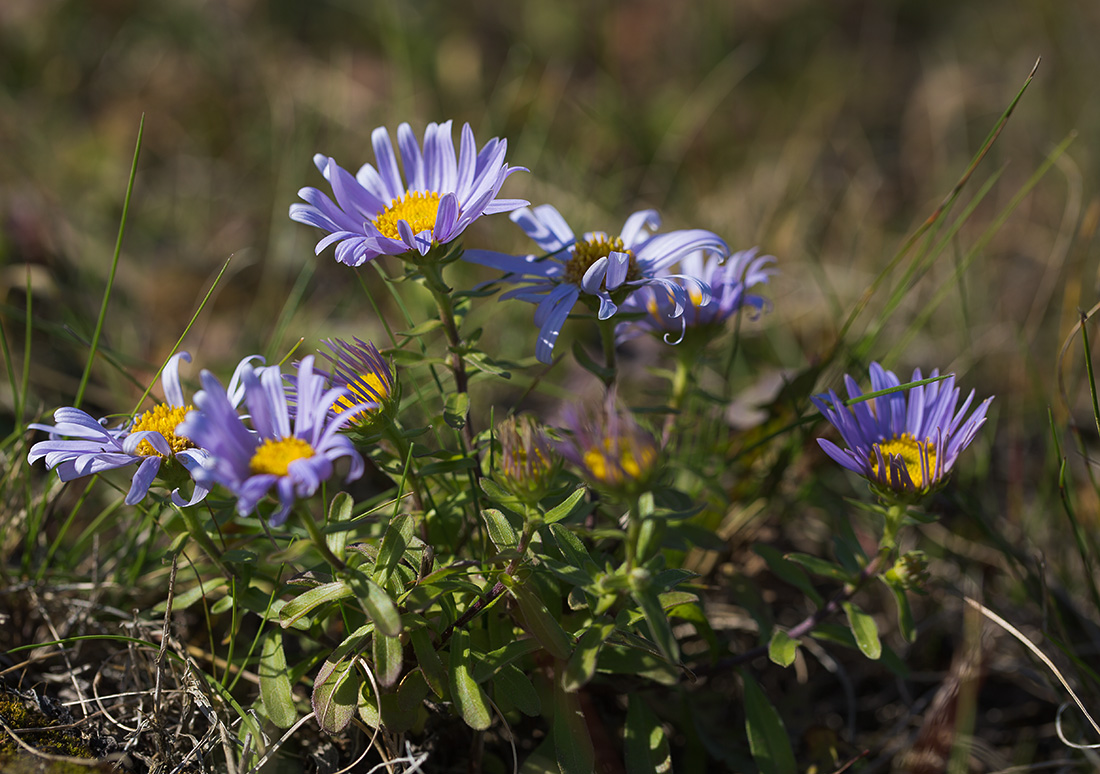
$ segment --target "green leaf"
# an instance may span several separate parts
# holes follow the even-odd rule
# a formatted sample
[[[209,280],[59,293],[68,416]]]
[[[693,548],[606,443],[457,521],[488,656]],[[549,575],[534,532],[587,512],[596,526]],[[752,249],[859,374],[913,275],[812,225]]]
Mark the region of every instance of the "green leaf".
[[[886,582],[893,593],[896,603],[899,628],[900,632],[905,640],[910,643],[914,642],[916,638],[916,627],[906,591],[899,586]]]
[[[396,693],[383,694],[381,698],[381,721],[389,732],[400,733],[412,729],[416,724],[422,704],[429,692],[429,687],[421,670],[412,670],[402,681]]]
[[[490,538],[499,551],[516,547],[518,543],[518,535],[504,513],[497,509],[490,508],[481,510]]]
[[[769,643],[769,648],[768,653],[770,660],[779,665],[785,667],[790,666],[794,661],[799,644],[798,640],[792,638],[783,630],[775,629]]]
[[[807,554],[794,552],[787,554],[786,558],[804,567],[814,574],[824,576],[843,583],[850,581],[850,574],[838,565],[823,559]]]
[[[398,332],[397,335],[403,336],[408,338],[419,337],[443,326],[443,322],[438,318],[430,318],[406,331]]]
[[[857,645],[864,655],[873,660],[879,659],[882,654],[882,648],[879,638],[876,624],[871,616],[863,612],[849,602],[843,602],[842,606],[846,614]]]
[[[440,658],[431,641],[430,633],[424,628],[410,629],[409,635],[418,664],[423,673],[428,685],[438,698],[443,699],[444,697],[447,678],[446,671]]]
[[[588,553],[582,541],[572,531],[560,524],[551,524],[550,530],[561,552],[568,563],[582,570],[591,578],[599,572],[599,568]]]
[[[560,685],[555,685],[555,699],[552,732],[556,757],[561,774],[594,774],[595,752],[584,715],[577,694],[568,693],[561,689]]]
[[[481,683],[489,679],[504,666],[538,650],[540,646],[536,640],[530,639],[520,639],[511,641],[504,646],[479,657],[473,668],[473,675],[476,682]]]
[[[652,638],[664,657],[673,663],[677,663],[679,659],[678,645],[672,632],[670,623],[657,594],[653,589],[640,586],[632,583],[631,596],[639,606],[649,627]]]
[[[776,549],[770,546],[762,544],[753,544],[753,550],[764,559],[773,573],[782,580],[800,590],[819,607],[823,604],[823,599],[814,588],[800,567],[784,556]]]
[[[501,702],[499,698],[503,693],[520,712],[530,717],[538,716],[541,711],[541,704],[538,693],[531,681],[515,664],[507,664],[493,676],[494,696],[498,697],[498,704]]]
[[[490,726],[491,718],[487,698],[480,686],[473,680],[470,669],[471,653],[468,633],[460,629],[456,629],[450,641],[450,684],[452,700],[463,719],[474,730],[485,730]]]
[[[455,454],[449,459],[431,463],[422,467],[419,472],[420,477],[432,476],[443,473],[449,473],[476,468],[477,464],[475,460],[460,454]]]
[[[541,645],[555,657],[564,660],[569,656],[572,642],[560,624],[549,612],[537,595],[517,580],[505,574],[500,578],[509,589],[517,602],[528,630]]]
[[[378,551],[373,578],[380,586],[387,586],[391,576],[401,561],[406,551],[408,536],[411,532],[411,520],[408,514],[398,514],[389,524]]]
[[[367,614],[381,633],[386,636],[395,637],[401,633],[402,628],[400,615],[394,602],[385,590],[373,581],[358,572],[352,572],[348,577],[348,581]]]
[[[354,500],[348,492],[339,492],[332,500],[329,507],[327,521],[328,525],[345,523],[350,521],[354,504]],[[343,528],[333,531],[327,531],[325,535],[325,541],[331,551],[341,560],[346,559],[346,547],[349,531]]]
[[[578,513],[588,509],[587,503],[578,506],[584,498],[587,488],[585,485],[581,485],[562,502],[548,511],[543,517],[544,523],[551,524],[569,518],[576,512]]]
[[[488,357],[484,353],[478,352],[471,352],[465,358],[467,363],[477,370],[506,379],[510,379],[511,373],[506,369],[505,364],[494,360]]]
[[[352,589],[342,581],[336,581],[310,589],[285,604],[280,611],[280,624],[284,629],[289,627],[320,605],[353,595]]]
[[[224,577],[205,580],[199,585],[184,592],[174,596],[172,602],[174,611],[183,610],[194,604],[200,599],[204,598],[207,594],[223,586],[229,581]],[[166,610],[167,600],[163,600],[153,608],[153,612],[162,613]]]
[[[378,728],[381,724],[381,717],[379,709],[380,700],[374,696],[372,686],[368,680],[362,680],[359,685],[357,705],[360,716],[364,723],[372,728]]]
[[[491,500],[505,506],[522,506],[522,502],[515,496],[507,491],[492,479],[487,477],[482,477],[479,482],[482,489]]]
[[[445,402],[444,419],[447,424],[454,429],[462,429],[466,424],[469,406],[469,394],[465,392],[454,392],[449,395]]]
[[[399,638],[385,636],[376,632],[372,642],[372,651],[374,662],[376,678],[381,686],[388,688],[396,683],[401,674],[403,665],[402,658],[402,646]]]
[[[637,694],[630,694],[624,732],[625,754],[625,769],[630,772],[654,772],[658,774],[670,774],[673,770],[669,744],[661,724]]]
[[[355,657],[353,653],[345,653],[335,661],[330,660],[343,649],[338,648],[321,667],[315,680],[312,696],[312,704],[315,716],[321,728],[329,734],[335,734],[347,727],[355,713],[359,703],[358,676],[353,667]]]
[[[281,629],[268,629],[264,638],[259,666],[260,691],[265,711],[269,719],[279,728],[288,728],[297,720],[298,714],[293,699],[291,682],[288,674]]]
[[[575,649],[567,664],[562,676],[562,688],[568,692],[576,692],[591,680],[595,673],[601,647],[606,640],[615,630],[615,626],[610,623],[603,623],[588,629],[579,639]]]
[[[780,717],[755,681],[746,672],[740,671],[744,686],[744,696],[746,719],[746,729],[753,758],[762,774],[797,774],[797,766],[787,733]]]

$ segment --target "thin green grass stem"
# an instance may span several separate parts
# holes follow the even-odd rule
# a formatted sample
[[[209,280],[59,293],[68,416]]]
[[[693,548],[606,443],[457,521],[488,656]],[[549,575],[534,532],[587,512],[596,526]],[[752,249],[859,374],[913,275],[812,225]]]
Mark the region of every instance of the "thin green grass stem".
[[[956,285],[958,279],[982,252],[1015,209],[1030,192],[1076,137],[1076,133],[1071,133],[1056,147],[1039,168],[1017,192],[968,251],[963,259],[949,277],[944,281],[930,303],[926,304],[907,331],[892,348],[885,359],[889,360],[895,354],[906,350],[918,331],[922,329],[943,301]]]
[[[962,176],[937,208],[904,243],[889,263],[871,284],[853,308],[838,334],[838,342],[845,340],[854,322],[862,313],[881,284],[913,247],[940,219],[951,208],[970,178],[993,146],[1024,93],[1032,81],[1039,64],[1038,59],[1025,82],[1012,101],[988,135]]]
[[[178,350],[184,338],[195,323],[213,294],[233,258],[231,254],[224,263],[198,307],[169,352],[168,356],[161,365],[157,373],[160,374]],[[136,415],[142,404],[150,393],[154,382],[150,382],[147,386],[131,412],[131,415]]]
[[[120,257],[126,222],[135,180],[138,161],[142,144],[144,124],[144,113],[141,118],[126,192],[123,204],[123,209],[110,270],[84,370],[79,385],[73,405],[77,409],[81,405],[100,340]]]

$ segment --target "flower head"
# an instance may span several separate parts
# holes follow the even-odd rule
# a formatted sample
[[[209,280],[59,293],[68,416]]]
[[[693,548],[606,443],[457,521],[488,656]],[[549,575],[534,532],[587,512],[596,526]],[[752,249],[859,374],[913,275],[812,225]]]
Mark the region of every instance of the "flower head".
[[[579,468],[585,478],[597,486],[628,494],[642,491],[656,472],[660,452],[655,438],[639,426],[631,414],[622,412],[617,405],[615,393],[612,389],[603,403],[594,408],[585,409],[571,408],[565,422],[569,437],[559,445],[559,450],[564,457]]]
[[[209,371],[202,371],[203,390],[195,395],[196,410],[189,413],[177,430],[207,450],[210,458],[194,476],[205,485],[221,484],[238,496],[237,512],[244,516],[252,512],[263,497],[273,488],[280,504],[269,520],[274,526],[284,523],[295,500],[312,496],[321,482],[333,476],[335,460],[346,456],[351,461],[347,481],[360,477],[365,463],[348,438],[337,432],[365,406],[353,405],[333,419],[330,414],[331,407],[347,392],[344,388],[325,389],[326,378],[313,370],[313,356],[305,357],[297,372],[297,411],[292,424],[288,409],[286,386],[277,366],[260,369],[246,368],[242,376],[244,399],[254,429],[248,429],[216,378]]]
[[[693,252],[682,259],[678,268],[679,274],[694,278],[697,282],[685,287],[689,301],[678,314],[679,300],[662,286],[656,285],[643,288],[629,297],[622,306],[623,312],[640,312],[646,315],[639,319],[621,324],[618,329],[618,339],[623,340],[643,332],[661,335],[670,343],[678,343],[689,330],[711,330],[721,325],[738,310],[749,307],[755,315],[768,308],[768,301],[761,296],[748,293],[748,289],[767,282],[776,271],[774,255],[759,256],[756,247],[731,254],[723,263],[721,254],[707,254],[703,251]],[[711,297],[709,303],[704,303],[704,296],[697,288],[698,282],[709,286]]]
[[[500,483],[516,496],[533,504],[546,494],[559,467],[558,457],[542,427],[527,414],[508,418],[497,426],[497,436],[501,444],[501,454],[499,468]]]
[[[992,397],[986,399],[964,420],[975,394],[972,390],[956,412],[960,392],[952,374],[941,381],[894,392],[845,407],[834,391],[812,397],[813,403],[839,432],[847,447],[843,449],[827,439],[818,439],[818,443],[826,453],[841,465],[867,478],[881,492],[907,496],[919,496],[931,492],[942,484],[962,451],[971,443],[984,422]],[[900,386],[898,376],[873,362],[870,368],[872,392]],[[858,398],[863,394],[854,380],[846,374],[845,382],[849,398]],[[920,368],[913,372],[912,382],[922,380]],[[930,376],[938,376],[937,369]]]
[[[160,375],[166,401],[116,428],[106,428],[104,419],[97,421],[84,411],[73,407],[59,408],[54,415],[55,425],[31,424],[29,428],[50,432],[51,439],[34,444],[28,456],[29,464],[45,457],[47,468],[56,470],[62,482],[134,464],[138,465],[125,501],[128,506],[143,500],[155,478],[166,473],[165,466],[177,461],[193,478],[209,455],[190,439],[176,432],[177,426],[192,407],[185,402],[179,376],[179,363],[181,359],[191,362],[188,352],[179,352],[170,359]],[[197,479],[191,499],[183,500],[177,487],[172,493],[172,501],[181,506],[193,505],[203,499],[209,491]],[[239,366],[230,385],[230,400],[240,401],[239,376],[242,367],[254,358],[246,358]]]
[[[397,398],[394,392],[395,384],[393,374],[388,364],[373,343],[365,342],[356,337],[351,343],[340,339],[332,339],[322,341],[332,353],[323,352],[319,353],[331,363],[331,372],[316,368],[315,372],[325,378],[330,386],[341,387],[346,390],[330,408],[334,417],[358,406],[351,416],[350,423],[355,426],[370,426],[381,412]],[[287,377],[292,383],[296,383],[296,377]]]
[[[691,293],[697,293],[702,305],[710,301],[710,287],[694,276],[667,273],[665,269],[694,251],[706,251],[726,257],[729,247],[713,232],[697,229],[657,233],[661,221],[654,210],[638,211],[628,218],[620,234],[614,237],[602,232],[589,232],[578,238],[556,209],[549,205],[517,210],[510,216],[545,253],[541,255],[516,256],[480,250],[467,251],[463,257],[467,260],[509,272],[502,280],[520,286],[503,294],[500,299],[517,298],[537,304],[534,323],[540,327],[536,355],[541,362],[549,363],[562,325],[580,299],[593,306],[600,321],[612,317],[623,303],[639,288],[653,287],[656,293],[671,298],[670,313],[677,318],[691,302]]]
[[[330,232],[316,246],[317,253],[336,242],[336,261],[356,267],[381,255],[401,255],[414,251],[423,256],[435,245],[447,244],[457,238],[471,223],[483,215],[508,212],[526,205],[526,201],[496,198],[506,178],[522,167],[509,167],[504,161],[508,142],[494,137],[479,152],[469,124],[463,126],[459,153],[455,153],[450,120],[442,124],[430,123],[425,130],[422,149],[407,122],[398,127],[397,138],[404,178],[388,131],[380,126],[371,133],[377,167],[365,163],[354,177],[331,158],[319,154],[314,157],[315,165],[331,185],[336,201],[314,187],[301,188],[298,195],[308,203],[290,205],[290,219]]]

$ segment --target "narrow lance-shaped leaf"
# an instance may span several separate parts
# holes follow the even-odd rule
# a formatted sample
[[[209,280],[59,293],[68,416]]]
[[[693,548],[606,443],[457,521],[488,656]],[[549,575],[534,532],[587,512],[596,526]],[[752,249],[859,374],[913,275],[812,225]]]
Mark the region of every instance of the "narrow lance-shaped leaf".
[[[375,667],[375,674],[379,684],[387,688],[395,684],[401,675],[402,669],[402,646],[399,638],[386,636],[376,632],[372,642],[372,651]]]
[[[664,656],[671,662],[676,663],[679,659],[678,645],[672,632],[671,625],[661,603],[658,595],[653,589],[641,584],[632,583],[631,595],[641,609],[649,628],[654,641]]]
[[[560,685],[555,685],[554,717],[552,731],[554,739],[554,748],[561,774],[592,774],[594,770],[595,756],[594,748],[577,694],[564,692]]]
[[[516,600],[528,629],[544,648],[556,658],[563,659],[568,657],[572,644],[571,639],[558,622],[549,612],[536,595],[519,581],[504,574],[501,579],[509,589]]]
[[[348,492],[340,492],[332,500],[329,508],[327,521],[328,525],[340,525],[349,521],[351,517],[354,504],[354,500]],[[325,535],[326,544],[336,557],[342,560],[346,560],[346,547],[349,530],[341,528],[331,531],[327,531]]]
[[[358,676],[353,667],[354,654],[347,654],[336,661],[325,661],[315,680],[312,701],[315,716],[321,728],[329,734],[335,734],[347,727],[355,713],[358,703]]]
[[[762,774],[797,774],[798,769],[786,730],[779,715],[754,680],[746,673],[742,671],[746,720],[746,729],[753,758]]]
[[[469,642],[469,635],[464,630],[456,629],[450,641],[450,683],[452,700],[466,724],[476,730],[483,730],[489,727],[491,719],[487,698],[481,688],[473,679],[470,669],[471,652]]]
[[[662,726],[655,715],[646,706],[637,694],[632,694],[629,698],[625,727],[625,764],[628,772],[654,772],[658,774],[670,774],[673,770],[669,744]]]
[[[595,674],[600,650],[603,643],[616,630],[612,623],[604,623],[589,628],[580,638],[574,651],[567,664],[562,676],[562,688],[568,692],[575,692],[588,683]]]
[[[269,719],[279,728],[289,728],[297,719],[297,711],[294,703],[284,650],[281,629],[271,629],[265,634],[259,667],[260,690],[265,710]]]
[[[354,591],[342,581],[335,581],[307,590],[297,597],[287,602],[280,611],[280,624],[284,629],[294,625],[297,621],[317,607],[325,603],[352,596]]]
[[[417,662],[423,672],[427,683],[438,698],[443,699],[446,691],[447,675],[443,664],[437,652],[432,644],[430,635],[427,629],[423,628],[410,629],[409,635]]]
[[[841,603],[848,618],[852,633],[861,652],[870,659],[876,660],[882,656],[882,648],[876,625],[873,618],[859,609],[849,602]]]
[[[365,611],[382,634],[393,637],[398,636],[402,630],[400,615],[394,602],[385,590],[371,580],[360,573],[354,572],[349,575],[348,580]]]

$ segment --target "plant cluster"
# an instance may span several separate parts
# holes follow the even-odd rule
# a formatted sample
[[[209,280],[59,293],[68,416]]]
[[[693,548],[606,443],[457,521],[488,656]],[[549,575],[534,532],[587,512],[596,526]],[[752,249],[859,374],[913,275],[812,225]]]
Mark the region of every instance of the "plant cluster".
[[[786,426],[764,428],[763,441],[798,433],[819,414],[838,430],[841,444],[821,438],[823,452],[870,483],[869,509],[879,525],[875,547],[840,534],[832,558],[759,548],[770,569],[805,595],[815,611],[797,626],[762,631],[759,649],[731,654],[709,624],[704,586],[682,561],[690,550],[712,546],[711,515],[731,508],[730,461],[750,447],[722,418],[731,394],[712,394],[697,380],[705,363],[729,375],[744,319],[757,320],[770,306],[760,293],[776,271],[776,259],[752,249],[733,252],[720,235],[704,229],[665,230],[653,209],[631,213],[618,232],[576,231],[553,206],[500,197],[512,167],[502,138],[478,145],[468,124],[455,145],[451,123],[429,124],[420,139],[407,124],[371,133],[375,161],[352,174],[325,155],[313,159],[333,193],[303,187],[289,217],[326,233],[315,246],[350,268],[372,266],[395,299],[426,291],[436,310],[381,346],[361,339],[328,339],[316,354],[289,354],[281,364],[248,354],[227,382],[203,369],[200,390],[186,398],[179,367],[191,354],[177,351],[160,371],[164,401],[115,425],[74,407],[58,409],[29,454],[66,480],[133,469],[124,505],[161,508],[162,527],[178,536],[169,551],[174,561],[193,545],[203,550],[192,582],[181,578],[173,609],[203,603],[211,616],[229,612],[228,661],[241,658],[258,673],[259,693],[245,710],[223,682],[208,676],[212,691],[240,710],[238,761],[251,767],[278,746],[271,728],[295,729],[311,718],[329,735],[343,734],[353,723],[370,730],[383,760],[396,760],[433,719],[448,715],[506,740],[523,723],[546,738],[540,754],[565,772],[592,771],[597,755],[590,733],[593,709],[582,698],[594,680],[676,686],[698,672],[732,669],[764,654],[784,667],[793,663],[800,641],[828,623],[832,638],[876,660],[885,652],[875,620],[860,608],[856,594],[873,580],[886,584],[896,600],[898,629],[910,642],[916,633],[908,598],[928,581],[924,555],[900,549],[900,531],[923,516],[918,506],[941,487],[984,423],[990,401],[962,395],[953,375],[915,370],[909,383],[871,362],[869,394],[846,376],[847,396],[790,391]],[[598,391],[596,399],[555,404],[547,392],[537,413],[519,411],[520,389],[507,406],[478,403],[478,383],[510,384],[528,373],[530,393],[567,357],[556,345],[566,321],[598,328],[602,351],[595,356],[578,342],[571,355]],[[619,723],[628,771],[671,770],[669,723],[647,700],[631,692]],[[465,326],[470,309],[496,300],[534,304],[531,357],[482,349],[481,332]],[[750,751],[761,771],[792,771],[793,755],[778,715],[749,673],[742,674]],[[617,354],[627,339],[651,336],[661,349],[665,392],[655,398],[624,379]],[[474,220],[506,212],[535,245],[530,255],[464,248],[460,240]],[[472,287],[451,288],[447,269],[461,260],[499,273]],[[806,572],[832,583],[836,593],[825,599]]]

